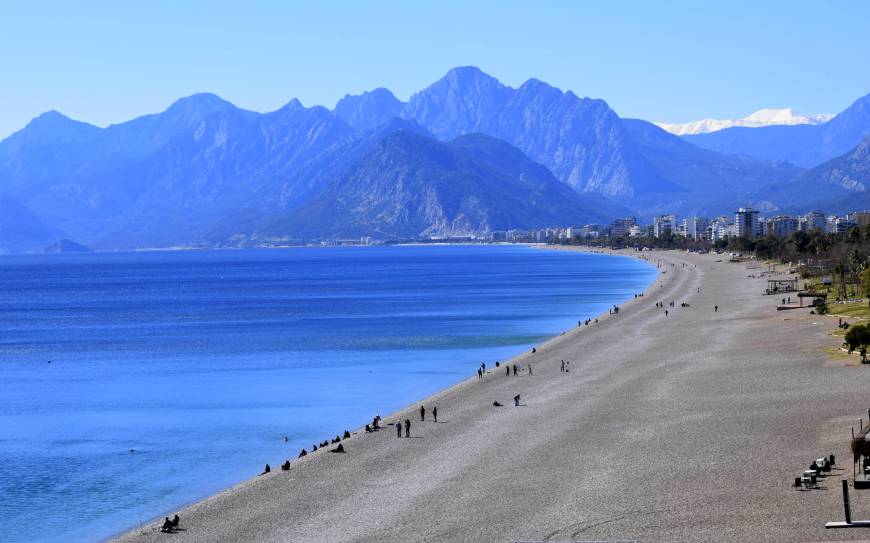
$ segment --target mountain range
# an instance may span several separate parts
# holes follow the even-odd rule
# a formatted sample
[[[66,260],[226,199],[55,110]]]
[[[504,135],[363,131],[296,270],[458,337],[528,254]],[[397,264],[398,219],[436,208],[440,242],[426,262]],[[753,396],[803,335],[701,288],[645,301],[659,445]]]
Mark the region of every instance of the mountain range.
[[[788,162],[801,167],[812,167],[846,153],[857,145],[862,139],[870,134],[870,93],[854,102],[851,106],[828,121],[817,125],[768,126],[759,128],[733,127],[709,133],[683,136],[685,140],[698,146],[721,153],[743,155],[769,161]]]
[[[722,120],[714,119],[705,119],[683,123],[669,123],[657,122],[656,125],[675,135],[686,135],[703,134],[717,131],[736,126],[753,128],[777,125],[817,125],[828,121],[835,116],[830,114],[801,115],[788,108],[782,109],[765,109],[759,110],[741,119]]]
[[[456,68],[403,103],[385,88],[342,98],[333,109],[304,106],[296,99],[274,112],[258,113],[241,109],[210,93],[182,98],[162,112],[101,128],[48,111],[0,143],[0,248],[10,251],[35,250],[63,237],[100,249],[191,245],[241,245],[269,239],[304,240],[366,236],[387,239],[452,236],[506,229],[601,223],[629,214],[719,214],[750,203],[769,211],[798,209],[805,205],[846,206],[843,196],[866,191],[861,171],[867,155],[856,148],[870,128],[867,96],[825,124],[730,129],[680,138],[647,121],[621,118],[602,100],[581,97],[532,78],[515,89],[473,67]],[[769,134],[739,139],[732,131]],[[715,142],[712,137],[733,142],[716,149]],[[766,139],[756,150],[749,143]]]

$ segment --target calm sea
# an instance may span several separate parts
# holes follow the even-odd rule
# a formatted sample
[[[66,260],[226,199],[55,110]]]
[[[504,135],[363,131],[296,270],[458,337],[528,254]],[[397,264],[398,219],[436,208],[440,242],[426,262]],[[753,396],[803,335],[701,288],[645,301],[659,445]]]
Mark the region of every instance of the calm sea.
[[[314,443],[367,423],[375,413],[386,414],[474,374],[480,363],[506,359],[640,292],[655,279],[655,269],[634,259],[506,246],[425,246],[377,248],[308,248],[273,250],[83,254],[0,257],[0,527],[0,541],[87,541],[107,537],[259,473],[265,463],[276,465]]]

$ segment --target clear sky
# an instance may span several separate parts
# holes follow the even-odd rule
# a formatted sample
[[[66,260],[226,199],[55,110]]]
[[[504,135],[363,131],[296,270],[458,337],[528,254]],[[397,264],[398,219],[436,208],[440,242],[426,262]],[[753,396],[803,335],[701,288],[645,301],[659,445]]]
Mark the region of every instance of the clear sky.
[[[804,1],[536,1],[355,1],[263,2],[245,1],[49,2],[31,1],[4,4],[0,11],[0,139],[49,108],[100,126],[164,109],[176,99],[199,91],[211,91],[242,107],[260,111],[274,110],[296,96],[306,105],[333,105],[341,96],[385,85],[403,100],[443,75],[452,66],[475,65],[513,87],[533,76],[580,95],[605,99],[620,115],[658,121],[681,122],[707,117],[735,119],[764,107],[792,107],[803,113],[836,113],[870,91],[870,2],[864,0]]]

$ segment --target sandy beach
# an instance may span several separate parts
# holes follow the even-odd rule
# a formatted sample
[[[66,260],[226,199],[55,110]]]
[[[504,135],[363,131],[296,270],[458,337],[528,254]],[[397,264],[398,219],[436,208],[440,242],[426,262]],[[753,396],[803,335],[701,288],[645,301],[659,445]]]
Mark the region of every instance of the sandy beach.
[[[840,479],[852,472],[848,427],[870,406],[868,368],[830,364],[824,349],[838,343],[826,333],[836,326],[836,317],[811,316],[808,309],[776,312],[778,297],[762,295],[766,280],[746,276],[759,272],[721,256],[665,252],[643,254],[664,271],[643,297],[626,301],[618,315],[603,314],[596,323],[574,329],[509,362],[523,368],[516,378],[487,361],[487,375],[479,381],[472,366],[467,380],[400,412],[384,416],[384,429],[370,435],[358,429],[344,443],[346,454],[316,453],[292,462],[290,471],[280,471],[277,457],[272,471],[179,511],[182,531],[160,534],[156,520],[119,537],[118,541],[277,541],[324,542],[349,541],[539,541],[634,540],[656,542],[739,541],[825,541],[870,539],[870,530],[824,530],[824,522],[843,519]],[[839,467],[813,491],[794,490],[792,483],[814,458],[835,453]],[[868,491],[852,491],[853,519],[870,518]],[[398,439],[391,423],[411,418],[411,438]],[[439,422],[420,421],[419,405],[438,408]],[[560,360],[570,361],[570,372],[560,372]],[[514,395],[521,394],[521,407],[513,406]]]

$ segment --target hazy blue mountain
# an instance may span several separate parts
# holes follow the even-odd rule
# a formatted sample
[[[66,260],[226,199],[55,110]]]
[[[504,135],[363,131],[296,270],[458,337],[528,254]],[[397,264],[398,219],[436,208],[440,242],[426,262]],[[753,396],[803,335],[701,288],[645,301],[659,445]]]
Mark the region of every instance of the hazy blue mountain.
[[[502,113],[499,109],[507,103],[514,91],[475,67],[461,67],[452,69],[442,78],[423,90],[413,95],[404,109],[403,116],[414,119],[427,128],[440,139],[451,139],[463,134],[474,133],[485,133],[494,119],[498,118]]]
[[[378,88],[374,90],[358,95],[346,95],[336,105],[333,112],[353,128],[362,131],[368,131],[376,129],[399,115],[405,104],[398,100],[388,89]]]
[[[203,118],[216,111],[242,111],[212,94],[198,94],[179,100],[162,113],[144,116],[102,129],[95,126],[70,119],[55,111],[44,113],[32,121],[23,129],[0,142],[0,185],[8,192],[23,192],[28,197],[42,185],[63,182],[90,176],[122,167],[157,150],[177,134],[196,126]],[[243,115],[257,115],[245,111]]]
[[[145,115],[126,122],[113,125],[106,128],[104,136],[110,147],[126,157],[137,159],[147,156],[166,144],[178,134],[195,129],[206,118],[215,114],[234,114],[240,117],[250,119],[256,118],[260,114],[241,109],[211,93],[199,93],[177,100],[164,111],[156,114]]]
[[[11,196],[0,194],[0,253],[15,252],[22,252],[39,250],[47,244],[58,237],[59,233],[55,230],[46,226],[36,214]]]
[[[701,147],[725,154],[741,154],[772,161],[787,161],[800,166],[811,167],[841,155],[856,146],[862,139],[870,134],[870,94],[859,99],[848,108],[826,123],[818,125],[773,126],[754,128],[735,127],[706,134],[684,136],[685,140]]]
[[[288,222],[296,207],[316,197],[331,186],[372,144],[393,131],[402,130],[428,137],[429,133],[413,121],[395,118],[375,130],[363,133],[355,132],[341,120],[321,107],[305,108],[295,100],[286,107],[252,121],[229,118],[225,115],[208,117],[195,134],[181,137],[141,164],[136,164],[130,174],[134,185],[154,177],[154,172],[165,172],[147,193],[140,195],[127,211],[102,228],[113,235],[99,238],[103,246],[117,244],[130,232],[135,232],[135,238],[157,245],[174,243],[191,244],[209,244],[261,233],[265,218],[280,217],[278,228],[270,230],[271,236],[288,234]],[[188,184],[187,179],[197,179],[197,184]]]
[[[634,154],[618,117],[604,101],[578,97],[570,91],[566,93],[535,79],[529,80],[518,89],[508,87],[474,67],[452,69],[445,77],[411,97],[402,115],[414,119],[441,139],[450,139],[467,133],[483,133],[506,141],[516,146],[531,158],[547,166],[557,177],[577,190],[595,192],[611,196],[629,196],[647,189],[651,181],[644,176],[642,160]]]
[[[659,178],[658,191],[651,189],[629,200],[630,205],[648,215],[660,213],[697,214],[712,214],[721,213],[746,204],[746,195],[757,190],[759,186],[792,179],[801,173],[801,169],[785,164],[777,164],[742,156],[730,156],[699,148],[647,121],[623,118],[622,123],[638,153],[643,157],[654,176]]]
[[[71,119],[55,111],[49,111],[32,120],[27,126],[0,142],[0,190],[7,192],[38,190],[41,185],[53,180],[75,176],[88,161],[88,151],[99,138],[102,132],[98,127]]]
[[[844,189],[857,192],[864,192],[870,189],[870,137],[865,137],[859,145],[846,154],[818,166],[806,172],[801,176],[801,180],[812,182],[820,186],[827,185],[839,186]]]
[[[69,119],[56,112],[49,112],[37,118],[21,131],[0,142],[0,189],[14,195],[51,224],[75,232],[83,222],[96,229],[95,221],[121,212],[130,199],[128,192],[131,185],[126,172],[132,165],[160,149],[181,132],[194,129],[207,116],[219,111],[234,112],[241,116],[257,115],[239,109],[213,95],[201,94],[179,100],[162,113],[142,117],[104,129]]]
[[[323,107],[305,108],[295,99],[277,111],[253,117],[237,110],[217,111],[206,117],[197,125],[175,136],[156,152],[122,170],[114,179],[116,184],[123,179],[125,211],[111,218],[101,229],[107,234],[97,239],[105,243],[117,243],[133,231],[135,238],[159,245],[180,242],[210,241],[207,234],[216,224],[226,222],[228,217],[254,217],[292,206],[310,194],[316,194],[335,172],[332,165],[342,163],[349,148],[356,142],[358,134]]]
[[[628,211],[593,195],[581,196],[556,179],[548,169],[530,159],[519,150],[503,141],[479,134],[466,135],[448,142],[440,142],[412,132],[401,130],[388,135],[376,143],[321,196],[303,205],[289,218],[290,232],[298,236],[330,235],[350,237],[372,235],[382,238],[413,238],[419,236],[465,235],[476,232],[514,228],[542,227],[555,224],[582,224],[590,222],[605,222]]]
[[[99,248],[208,243],[230,236],[269,215],[283,212],[320,192],[341,173],[376,139],[397,128],[431,135],[412,120],[388,118],[377,130],[357,131],[323,107],[306,108],[295,99],[277,111],[259,114],[239,109],[211,94],[200,94],[179,100],[165,111],[102,129],[50,113],[37,118],[26,128],[0,144],[5,162],[0,163],[0,188],[19,195],[37,214],[81,241]]]
[[[845,213],[870,207],[870,135],[856,147],[845,154],[801,173],[791,179],[787,179],[761,186],[749,196],[750,201],[758,200],[776,203],[776,211],[790,213],[799,213],[819,209],[832,213]]]
[[[91,249],[85,246],[68,239],[62,239],[47,246],[43,251],[47,253],[78,253],[91,252]]]
[[[455,233],[474,226],[493,229],[528,226],[533,216],[542,225],[561,225],[604,219],[614,213],[722,213],[749,201],[765,209],[782,209],[796,201],[790,186],[811,190],[818,183],[800,177],[800,168],[703,149],[643,121],[622,119],[602,100],[582,98],[532,78],[515,90],[473,67],[456,68],[403,104],[385,88],[341,99],[332,112],[322,107],[307,108],[295,100],[276,111],[262,114],[241,109],[212,94],[198,94],[180,99],[162,112],[103,128],[72,120],[54,111],[42,115],[0,143],[0,189],[52,228],[95,248],[217,243],[260,235],[290,235],[290,225],[307,235],[331,224],[319,221],[327,201],[338,232],[362,232],[368,224],[381,233]],[[790,136],[760,143],[772,150],[799,148],[803,139],[812,138],[819,153],[830,153],[867,130],[867,97],[824,125],[783,127]],[[392,185],[406,186],[408,172],[435,177],[410,185],[437,198],[423,206],[406,192],[389,192]],[[558,199],[547,199],[518,181],[518,172],[530,175]],[[406,216],[396,207],[392,216],[363,195],[366,185],[383,205],[409,206]],[[510,189],[482,197],[498,178]],[[487,141],[473,151],[499,160],[469,157],[472,141]],[[410,150],[421,153],[419,165],[405,157]],[[365,206],[350,206],[353,197],[369,203]],[[462,179],[457,185],[443,184],[443,179]],[[806,129],[820,131],[814,136],[802,135]],[[340,209],[350,213],[346,221],[338,215]],[[432,157],[452,157],[447,164]],[[610,205],[602,196],[618,201]]]
[[[548,167],[559,179],[583,193],[596,193],[615,198],[643,215],[665,212],[688,213],[708,212],[723,207],[729,209],[748,191],[757,189],[759,183],[769,183],[795,175],[798,170],[787,166],[778,167],[759,160],[724,156],[692,145],[644,121],[622,119],[602,100],[580,98],[571,92],[565,92],[532,78],[516,90],[472,67],[453,69],[442,79],[411,97],[402,115],[415,119],[441,139],[449,139],[466,133],[481,132],[513,144],[533,159]]]

